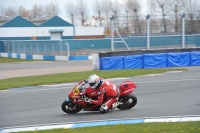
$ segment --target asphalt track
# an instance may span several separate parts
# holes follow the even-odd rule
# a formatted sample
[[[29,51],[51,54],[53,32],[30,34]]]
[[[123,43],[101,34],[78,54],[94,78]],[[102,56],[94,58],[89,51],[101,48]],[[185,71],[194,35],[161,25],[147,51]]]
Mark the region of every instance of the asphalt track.
[[[138,87],[136,89],[134,93],[138,99],[138,103],[133,109],[120,111],[121,110],[117,110],[113,111],[106,114],[102,114],[98,112],[92,112],[82,111],[76,114],[70,115],[71,114],[66,114],[61,110],[60,106],[67,96],[68,93],[75,83],[70,83],[48,86],[49,85],[43,86],[29,87],[12,89],[4,91],[0,91],[0,128],[10,127],[17,126],[32,125],[53,123],[74,122],[82,121],[101,120],[110,119],[133,118],[146,117],[169,116],[194,115],[200,115],[200,67],[190,67],[188,71],[184,72],[170,73],[166,73],[158,75],[149,75],[124,78],[108,79],[117,84],[127,80],[131,80],[137,83]]]

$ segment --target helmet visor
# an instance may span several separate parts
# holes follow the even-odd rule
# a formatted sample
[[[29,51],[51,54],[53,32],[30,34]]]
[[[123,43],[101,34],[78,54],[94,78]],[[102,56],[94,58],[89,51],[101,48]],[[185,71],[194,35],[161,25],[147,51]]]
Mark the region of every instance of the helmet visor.
[[[89,86],[92,87],[96,84],[94,83],[89,83]]]

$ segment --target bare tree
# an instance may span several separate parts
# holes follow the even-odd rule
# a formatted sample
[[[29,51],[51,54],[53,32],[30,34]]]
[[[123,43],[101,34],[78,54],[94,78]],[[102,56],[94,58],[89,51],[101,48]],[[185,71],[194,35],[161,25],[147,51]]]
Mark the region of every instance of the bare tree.
[[[183,9],[183,0],[170,0],[169,3],[169,9],[174,12],[175,16],[175,26],[174,29],[175,27],[175,32],[178,32],[178,14],[180,14]]]
[[[8,16],[16,16],[17,15],[16,10],[12,7],[8,7],[7,9],[6,7],[5,15]]]
[[[20,16],[25,17],[29,17],[30,13],[31,12],[26,9],[25,8],[24,6],[20,6],[17,11]]]
[[[121,7],[124,9],[126,18],[126,25],[125,29],[128,34],[129,32],[129,15],[130,9],[129,11],[129,7],[128,3],[129,5],[128,0],[125,0],[124,3],[125,4]]]
[[[5,16],[5,8],[1,6],[0,7],[0,16]]]
[[[112,8],[114,13],[116,17],[115,16],[114,23],[115,27],[118,27],[120,33],[119,19],[119,16],[121,11],[121,7],[120,9],[121,5],[117,2],[119,1],[113,1]]]
[[[75,19],[76,14],[77,16],[77,12],[76,8],[77,8],[73,2],[68,2],[67,4],[66,2],[65,9],[66,13],[69,18],[71,19],[71,23],[74,25],[75,25],[75,21],[74,23]]]
[[[106,16],[107,25],[109,28],[110,17],[109,19],[110,16],[109,15],[111,14],[112,10],[112,4],[111,0],[103,0],[103,5],[102,14],[103,12]]]
[[[167,33],[167,32],[166,18],[165,17],[168,12],[168,0],[158,0],[156,1],[158,5],[161,10],[161,12],[163,19],[164,32]]]
[[[136,0],[128,0],[128,6],[130,11],[134,14],[135,26],[135,31],[137,34],[137,30],[138,28],[138,32],[141,33],[141,28],[139,19],[139,15],[141,7],[138,1]]]
[[[43,5],[39,4],[41,5],[34,4],[32,8],[32,10],[31,15],[35,17],[38,16],[43,16],[44,14],[44,9]]]
[[[49,16],[53,16],[58,14],[59,10],[59,7],[57,3],[55,2],[56,3],[52,2],[48,4],[45,6],[45,14]]]
[[[148,0],[147,3],[148,12],[149,12],[151,16],[157,15],[156,14],[156,4],[155,0]]]
[[[197,0],[185,0],[184,3],[184,5],[185,11],[190,20],[190,24],[191,28],[189,30],[187,27],[186,32],[193,33],[197,32],[196,31],[196,27],[197,29],[198,27],[197,28],[195,24],[195,20],[194,20],[196,15],[198,14],[200,4],[199,3]]]
[[[98,14],[98,18],[100,23],[100,26],[102,26],[102,19],[103,21],[102,13],[103,7],[104,9],[102,1],[98,0],[94,0],[94,4],[93,2],[94,6],[94,11]]]
[[[77,12],[80,18],[81,24],[83,26],[85,25],[83,24],[87,21],[88,17],[87,5],[85,1],[83,0],[78,0],[77,3]]]

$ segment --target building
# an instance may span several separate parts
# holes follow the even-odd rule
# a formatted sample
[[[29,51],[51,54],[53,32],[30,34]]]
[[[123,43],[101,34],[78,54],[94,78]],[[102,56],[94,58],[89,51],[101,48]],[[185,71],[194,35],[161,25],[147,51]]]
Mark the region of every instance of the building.
[[[19,16],[15,16],[17,17],[0,17],[0,40],[53,40],[74,39],[84,39],[99,38],[103,38],[104,36],[104,27],[76,27],[73,25],[67,22],[58,16],[54,16],[34,17],[26,18]]]

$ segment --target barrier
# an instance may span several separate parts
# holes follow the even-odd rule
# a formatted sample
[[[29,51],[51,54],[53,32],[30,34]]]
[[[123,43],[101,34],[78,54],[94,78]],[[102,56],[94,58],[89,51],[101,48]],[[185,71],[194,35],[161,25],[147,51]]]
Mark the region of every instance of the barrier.
[[[66,61],[79,60],[91,60],[92,58],[92,56],[58,56],[42,55],[35,55],[29,54],[9,53],[4,53],[0,52],[0,57],[15,58],[30,60],[44,60],[49,61],[62,60]]]
[[[162,68],[167,67],[167,54],[144,54],[143,57],[143,63],[144,61],[143,65],[143,68]]]
[[[100,65],[100,69],[102,70],[106,70],[119,69],[123,69],[124,68],[123,63],[123,56],[119,56],[115,57],[106,57],[100,58],[100,63],[101,61]]]
[[[147,68],[159,68],[172,67],[191,66],[200,66],[200,52],[182,52],[180,53],[168,53],[150,54],[137,55],[129,56],[122,56],[104,57],[100,58],[100,70],[107,70],[126,69]]]
[[[124,64],[124,69],[139,68],[143,68],[143,56],[141,55],[135,55],[133,56],[126,56],[123,58]]]
[[[200,66],[200,52],[191,52],[191,66]]]

